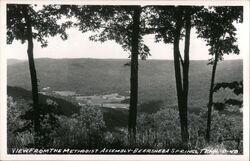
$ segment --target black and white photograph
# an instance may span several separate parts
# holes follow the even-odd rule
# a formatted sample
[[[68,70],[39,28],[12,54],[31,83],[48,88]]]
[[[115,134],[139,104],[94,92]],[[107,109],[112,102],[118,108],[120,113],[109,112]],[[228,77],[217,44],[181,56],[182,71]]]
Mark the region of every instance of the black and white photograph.
[[[249,154],[249,1],[242,0],[237,3],[217,3],[206,1],[202,3],[179,3],[175,1],[136,2],[96,1],[87,3],[76,1],[63,1],[59,3],[51,1],[15,1],[1,0],[1,36],[1,110],[6,111],[1,114],[1,149],[0,160],[8,160],[12,157],[31,157],[38,158],[58,156],[61,160],[65,156],[83,158],[87,155],[107,160],[113,157],[126,160],[126,156],[139,160],[143,157],[166,159],[180,157],[191,160],[196,156],[203,158],[224,157],[231,161],[233,156],[239,160],[249,160]]]

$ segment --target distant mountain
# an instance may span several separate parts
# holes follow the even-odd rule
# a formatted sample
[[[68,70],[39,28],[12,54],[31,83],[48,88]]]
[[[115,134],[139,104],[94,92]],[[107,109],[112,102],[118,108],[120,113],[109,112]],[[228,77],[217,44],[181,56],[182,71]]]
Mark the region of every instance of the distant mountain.
[[[130,73],[130,68],[123,65],[128,62],[128,60],[104,59],[52,59],[44,58],[35,60],[39,82],[39,89],[50,86],[54,90],[64,90],[75,91],[80,94],[89,95],[104,93],[112,93],[116,92],[121,93],[125,93],[129,91]],[[174,70],[173,60],[148,60],[146,61],[139,61],[139,103],[155,100],[162,100],[169,105],[176,105],[176,96]],[[211,65],[207,65],[207,61],[191,61],[189,76],[190,76],[189,105],[197,108],[206,105],[208,98],[208,93],[211,74]],[[30,90],[31,89],[30,82],[29,70],[27,61],[20,62],[12,60],[8,60],[7,82],[9,86],[15,86]],[[239,81],[243,79],[243,60],[226,60],[219,63],[216,75],[216,82],[224,82]]]
[[[15,65],[16,64],[25,62],[27,60],[14,59],[8,59],[7,62],[8,65]]]

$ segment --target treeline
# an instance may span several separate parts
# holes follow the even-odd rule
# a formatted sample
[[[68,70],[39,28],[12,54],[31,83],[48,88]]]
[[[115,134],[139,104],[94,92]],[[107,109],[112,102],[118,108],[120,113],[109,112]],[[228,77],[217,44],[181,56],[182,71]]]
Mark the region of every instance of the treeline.
[[[130,66],[130,96],[128,122],[128,139],[131,146],[136,145],[137,125],[138,87],[138,59],[147,59],[150,55],[150,49],[144,44],[143,37],[148,34],[155,34],[155,42],[162,42],[173,45],[173,49],[174,65],[179,117],[181,136],[183,147],[187,148],[189,140],[188,100],[189,90],[189,61],[191,38],[190,40],[191,29],[195,29],[198,38],[202,38],[209,47],[209,53],[212,57],[207,64],[213,65],[212,70],[210,88],[207,109],[206,142],[210,143],[211,117],[213,102],[213,96],[215,84],[215,77],[218,61],[223,60],[223,54],[239,54],[239,49],[237,45],[235,22],[243,23],[243,6],[213,6],[209,7],[199,6],[142,6],[136,5],[132,6],[79,5],[45,5],[38,9],[37,5],[19,4],[7,4],[7,43],[10,44],[15,40],[19,40],[23,43],[27,42],[27,51],[32,89],[33,109],[32,114],[33,126],[35,135],[34,140],[35,146],[39,144],[41,133],[41,121],[40,117],[44,110],[39,101],[38,94],[37,72],[35,66],[33,49],[34,49],[33,41],[35,40],[41,43],[42,48],[48,45],[47,38],[59,35],[64,41],[68,38],[67,29],[74,27],[78,28],[83,33],[90,31],[97,33],[89,37],[91,41],[105,41],[112,40],[121,45],[124,50],[130,52],[130,63],[126,64]],[[184,40],[184,51],[180,51],[180,42]]]

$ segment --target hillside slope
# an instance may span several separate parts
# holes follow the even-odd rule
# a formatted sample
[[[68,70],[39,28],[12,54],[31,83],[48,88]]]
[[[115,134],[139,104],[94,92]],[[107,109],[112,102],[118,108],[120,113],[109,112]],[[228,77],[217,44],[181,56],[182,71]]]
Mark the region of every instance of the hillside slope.
[[[47,96],[45,95],[39,94],[39,97],[40,103],[45,104],[47,99],[50,99],[56,102],[60,108],[59,109],[59,114],[64,114],[62,115],[70,116],[75,113],[79,112],[79,107],[63,99],[57,98],[51,96]],[[32,103],[32,95],[31,91],[29,91],[19,87],[15,87],[9,86],[7,88],[7,92],[8,96],[14,97],[13,98],[14,100],[23,99],[30,103]]]
[[[101,109],[103,113],[104,120],[108,129],[112,129],[116,127],[126,127],[128,120],[128,111],[124,109],[115,109],[103,107]],[[45,95],[39,94],[39,97],[40,103],[45,104],[47,99],[50,99],[54,101],[58,104],[59,109],[58,110],[58,114],[61,114],[69,117],[73,114],[79,112],[80,107],[68,101],[63,99]],[[20,99],[24,99],[26,101],[30,103],[32,103],[32,98],[31,91],[29,91],[19,87],[14,87],[8,86],[7,89],[8,96],[10,96],[16,101]]]
[[[92,59],[52,59],[44,58],[35,60],[39,82],[39,89],[49,86],[54,90],[64,90],[75,91],[81,94],[87,95],[116,92],[122,93],[129,91],[130,71],[129,67],[124,66],[129,60]],[[173,61],[169,60],[149,60],[145,61],[139,61],[139,102],[146,102],[152,100],[162,100],[169,105],[176,105],[176,99],[175,82]],[[208,97],[208,93],[211,74],[211,66],[207,66],[207,61],[190,61],[190,76],[189,105],[193,107],[198,107],[206,105]],[[7,77],[8,85],[20,87],[30,90],[30,79],[27,61],[17,63],[12,60],[12,64],[8,62]],[[216,82],[224,82],[238,81],[243,79],[242,75],[243,71],[243,64],[242,60],[227,60],[219,63],[216,75]]]

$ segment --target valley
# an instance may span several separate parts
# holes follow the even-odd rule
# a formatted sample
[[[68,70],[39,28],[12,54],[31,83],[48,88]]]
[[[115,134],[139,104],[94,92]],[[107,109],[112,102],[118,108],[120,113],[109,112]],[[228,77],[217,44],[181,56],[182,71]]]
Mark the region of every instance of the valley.
[[[73,91],[54,91],[49,87],[44,87],[40,93],[39,91],[40,94],[49,96],[65,98],[66,100],[67,98],[73,100],[73,102],[75,102],[80,106],[88,106],[103,107],[116,109],[117,108],[128,109],[129,106],[128,101],[125,104],[126,100],[129,100],[129,96],[124,96],[117,94],[119,93],[114,93],[98,95],[91,95],[87,96],[85,95],[79,94]]]
[[[130,95],[128,92],[130,88],[129,81],[130,83],[130,68],[123,65],[130,60],[124,59],[87,59],[83,58],[79,59],[56,59],[42,58],[40,59],[35,59],[37,71],[39,92],[43,92],[43,88],[50,87],[53,91],[57,91],[57,96],[61,97],[65,97],[64,95],[78,94],[82,96],[98,96],[117,93],[118,95],[126,97]],[[152,101],[161,100],[168,106],[177,106],[174,70],[173,60],[147,60],[145,61],[139,60],[139,76],[138,103],[140,104]],[[202,60],[200,61],[190,61],[189,84],[189,101],[188,101],[190,108],[200,108],[206,106],[208,99],[209,88],[211,76],[211,65],[207,65],[207,61]],[[10,59],[8,65],[7,80],[8,86],[19,87],[29,90],[31,90],[28,62],[23,60],[15,60]],[[216,74],[216,82],[224,82],[241,81],[243,78],[243,60],[225,60],[220,62],[219,62]],[[98,98],[92,100],[94,104],[96,101],[99,105],[102,103],[98,103]],[[79,102],[85,104],[86,102],[86,98]],[[76,98],[72,99],[77,103]],[[219,98],[223,100],[224,98],[220,96]],[[104,101],[104,103],[110,103],[111,102]]]

